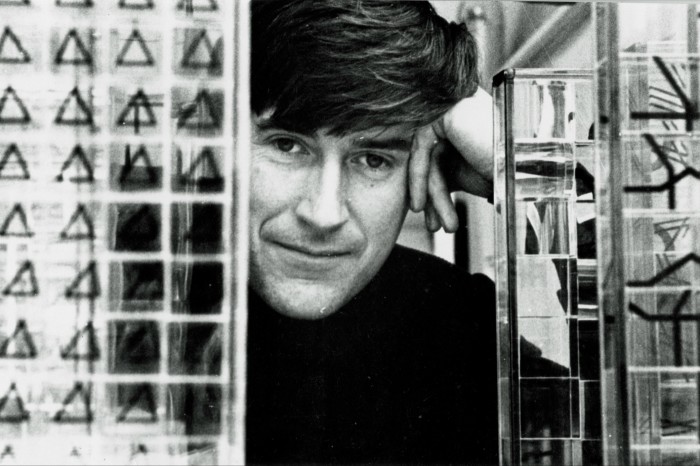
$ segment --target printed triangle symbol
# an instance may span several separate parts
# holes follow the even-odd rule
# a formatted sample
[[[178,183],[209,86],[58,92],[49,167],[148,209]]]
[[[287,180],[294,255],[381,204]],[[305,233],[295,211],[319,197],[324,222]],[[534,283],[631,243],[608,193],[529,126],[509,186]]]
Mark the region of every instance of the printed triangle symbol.
[[[205,147],[191,164],[186,173],[180,175],[180,182],[186,185],[195,185],[200,188],[205,189],[209,188],[211,190],[221,189],[224,180],[221,175],[213,153],[210,147]],[[180,165],[182,160],[182,152],[178,149],[178,154]]]
[[[6,458],[12,458],[13,461],[15,458],[15,454],[12,446],[10,445],[6,445],[2,452],[1,454],[0,452],[0,460],[4,460]]]
[[[202,11],[214,11],[218,10],[218,5],[216,0],[180,0],[177,6],[178,10],[183,10],[187,12]]]
[[[20,267],[14,277],[10,282],[3,290],[2,294],[5,296],[26,297],[33,297],[39,295],[39,290],[37,281],[32,262],[26,260]]]
[[[92,167],[84,151],[80,145],[76,145],[62,166],[60,173],[57,176],[55,180],[60,182],[64,181],[64,172],[72,167],[75,174],[76,175],[69,178],[69,181],[79,183],[86,182],[90,183],[94,181],[94,176]]]
[[[155,62],[151,53],[146,44],[145,40],[138,30],[134,29],[126,40],[125,44],[119,53],[116,62],[116,66],[132,66],[136,67],[141,66],[153,66]]]
[[[26,213],[20,204],[15,204],[9,214],[8,214],[0,227],[0,236],[27,237],[31,237],[35,234],[29,229]]]
[[[147,384],[142,384],[134,390],[133,394],[129,398],[126,404],[116,418],[116,422],[156,422],[158,417],[155,399],[151,385]],[[145,402],[145,411],[143,405]]]
[[[66,64],[79,66],[83,65],[92,67],[93,63],[92,55],[81,39],[76,29],[70,29],[58,49],[55,59],[55,65],[61,65]]]
[[[140,127],[145,126],[151,127],[156,126],[157,122],[152,106],[146,94],[140,88],[129,100],[126,107],[119,116],[117,123],[120,127],[126,125],[134,127],[135,134],[138,134]],[[142,120],[141,108],[145,111],[146,120]]]
[[[70,240],[75,240],[88,239],[93,240],[95,237],[92,220],[85,207],[83,204],[79,204],[65,228],[61,231],[60,235],[61,239]]]
[[[62,408],[54,415],[54,421],[66,423],[88,423],[92,421],[92,413],[90,407],[90,398],[89,393],[81,382],[76,382],[74,386],[62,403]]]
[[[148,448],[143,444],[138,444],[136,445],[132,445],[132,451],[130,459],[130,464],[148,464],[146,463],[140,463],[141,461],[148,462]]]
[[[212,130],[220,127],[220,118],[215,109],[210,94],[204,90],[200,90],[193,102],[184,109],[178,119],[178,128],[185,128],[195,130]]]
[[[17,179],[26,180],[30,179],[30,174],[25,160],[16,144],[12,143],[8,147],[0,160],[0,179]]]
[[[139,175],[135,174],[133,169],[138,161],[142,161],[145,167],[149,185],[153,185],[157,183],[158,177],[156,171],[151,162],[145,146],[141,145],[132,158],[131,153],[131,146],[127,144],[125,152],[125,159],[120,172],[119,183],[123,185],[132,182],[138,185],[142,185],[144,180]]]
[[[11,64],[25,64],[31,62],[31,58],[27,51],[25,50],[16,34],[7,26],[6,26],[0,39],[0,63]]]
[[[96,266],[95,262],[90,262],[86,268],[79,272],[73,281],[66,290],[65,293],[66,298],[73,298],[77,299],[82,298],[94,299],[100,295],[100,289]]]
[[[213,46],[209,37],[207,30],[203,28],[200,32],[185,50],[181,64],[181,68],[198,69],[215,69],[220,68],[221,64],[217,47]]]
[[[92,112],[82,97],[77,87],[72,89],[61,105],[54,121],[56,124],[63,125],[80,126],[84,125],[93,126],[93,117]],[[66,113],[73,115],[72,118],[67,118]]]
[[[23,400],[17,390],[15,383],[12,383],[7,391],[0,399],[0,423],[19,423],[29,419],[29,412],[25,409]]]
[[[71,339],[67,346],[61,350],[61,356],[63,359],[82,360],[94,361],[100,358],[100,353],[99,347],[92,322],[88,322],[82,329],[77,331],[75,335]]]
[[[0,124],[27,124],[31,122],[31,118],[27,109],[22,100],[18,96],[15,91],[11,86],[8,86],[0,99]]]
[[[139,9],[150,9],[154,8],[153,0],[143,0],[139,1],[129,0],[120,0],[118,5],[120,8]]]
[[[0,358],[25,359],[31,359],[37,357],[37,351],[30,333],[29,332],[25,320],[19,320],[13,334],[0,345]]]

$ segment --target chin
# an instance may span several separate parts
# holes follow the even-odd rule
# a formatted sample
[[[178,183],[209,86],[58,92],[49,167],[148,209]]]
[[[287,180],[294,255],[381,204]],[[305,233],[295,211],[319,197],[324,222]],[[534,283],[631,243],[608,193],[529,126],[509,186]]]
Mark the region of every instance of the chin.
[[[321,278],[306,279],[275,273],[275,267],[266,267],[254,260],[250,263],[250,284],[253,290],[273,309],[280,314],[293,318],[310,320],[321,319],[335,313],[347,303],[358,292],[367,284],[373,273],[361,273],[346,271],[342,278],[335,274]]]
[[[286,286],[267,284],[259,288],[254,286],[256,291],[268,305],[281,314],[291,318],[313,320],[324,318],[336,312],[350,299],[349,293],[343,293],[338,290],[317,284],[301,283],[299,284],[285,284]]]

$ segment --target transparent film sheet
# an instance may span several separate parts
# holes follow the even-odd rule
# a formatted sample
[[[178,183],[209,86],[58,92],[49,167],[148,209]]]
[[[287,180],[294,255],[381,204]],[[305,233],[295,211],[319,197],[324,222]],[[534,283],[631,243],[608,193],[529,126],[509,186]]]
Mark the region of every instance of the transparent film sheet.
[[[696,4],[656,4],[599,4],[596,9],[597,51],[596,80],[598,100],[597,155],[600,171],[597,177],[598,210],[599,294],[603,319],[602,343],[603,427],[606,464],[663,465],[696,464],[700,461],[698,357],[700,310],[700,150],[698,135],[698,13]]]
[[[237,161],[237,148],[248,144],[238,139],[234,114],[237,75],[248,76],[234,59],[245,46],[235,39],[248,20],[246,3],[215,0],[50,0],[0,0],[0,464],[229,464],[243,461],[241,352],[246,344],[237,337],[239,316],[245,313],[245,274],[238,230],[245,230],[247,199],[234,190],[245,188],[246,164]]]

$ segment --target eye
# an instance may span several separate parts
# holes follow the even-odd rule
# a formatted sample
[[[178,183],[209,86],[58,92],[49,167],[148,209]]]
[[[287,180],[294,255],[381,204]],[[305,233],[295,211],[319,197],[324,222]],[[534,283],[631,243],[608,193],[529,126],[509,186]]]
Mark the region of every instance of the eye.
[[[392,157],[375,153],[363,153],[357,155],[351,159],[352,165],[363,175],[376,180],[389,177],[396,167],[396,164]]]
[[[383,165],[387,163],[384,157],[374,154],[366,154],[365,157],[365,162],[367,166],[373,169],[378,169]]]
[[[302,149],[301,145],[292,138],[284,137],[280,137],[273,140],[272,142],[276,148],[282,152],[288,152],[286,153],[296,152],[300,152]]]

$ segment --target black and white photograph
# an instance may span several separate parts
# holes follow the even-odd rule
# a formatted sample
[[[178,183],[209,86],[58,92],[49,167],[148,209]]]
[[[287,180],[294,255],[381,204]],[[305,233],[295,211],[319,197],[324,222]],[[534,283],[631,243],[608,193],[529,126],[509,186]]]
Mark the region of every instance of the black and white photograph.
[[[0,465],[281,465],[688,466],[700,463],[700,4],[691,1],[377,0],[0,0]]]

